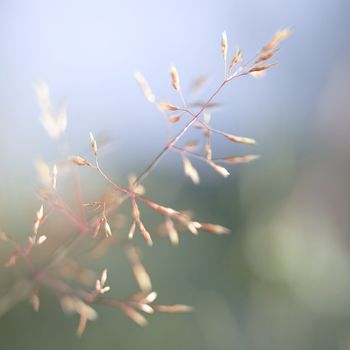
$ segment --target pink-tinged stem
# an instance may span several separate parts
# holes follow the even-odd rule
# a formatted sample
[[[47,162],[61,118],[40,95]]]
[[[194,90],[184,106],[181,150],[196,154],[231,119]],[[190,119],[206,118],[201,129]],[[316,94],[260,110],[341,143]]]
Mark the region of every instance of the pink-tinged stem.
[[[182,137],[194,123],[198,120],[200,116],[203,112],[208,106],[215,97],[217,95],[229,80],[224,80],[222,83],[210,97],[207,101],[201,108],[179,133],[169,142],[166,145],[150,164],[137,178],[133,184],[136,185],[143,181],[151,172],[158,164],[164,156]]]
[[[86,223],[82,222],[80,218],[75,215],[69,208],[66,208],[66,207],[56,203],[53,203],[53,206],[57,208],[62,211],[71,222],[76,226],[77,226],[81,234],[87,234],[89,231],[89,227]]]

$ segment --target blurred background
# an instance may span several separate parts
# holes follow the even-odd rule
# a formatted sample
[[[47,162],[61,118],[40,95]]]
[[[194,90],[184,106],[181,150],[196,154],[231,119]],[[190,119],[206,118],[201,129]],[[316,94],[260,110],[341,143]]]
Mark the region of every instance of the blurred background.
[[[139,240],[145,262],[162,303],[182,303],[194,305],[195,313],[180,315],[153,315],[147,328],[140,328],[116,310],[100,308],[98,321],[91,323],[82,339],[75,336],[76,317],[65,316],[56,300],[48,294],[44,294],[40,313],[35,314],[27,302],[21,303],[0,319],[0,349],[173,349],[258,350],[299,349],[350,349],[350,140],[350,72],[350,2],[346,0],[185,1],[88,1],[0,0],[0,197],[0,229],[22,238],[31,230],[33,215],[41,203],[34,193],[39,183],[34,163],[39,158],[51,163],[61,159],[64,152],[60,144],[51,140],[39,121],[40,112],[33,87],[40,80],[47,81],[55,105],[66,103],[68,114],[67,141],[73,154],[85,154],[89,148],[89,130],[111,140],[103,151],[101,163],[113,178],[124,183],[129,172],[140,173],[166,142],[167,135],[163,117],[144,97],[133,76],[134,70],[140,70],[146,77],[156,96],[176,104],[180,102],[169,84],[169,65],[176,65],[186,97],[193,79],[205,75],[209,81],[197,99],[204,100],[223,78],[223,65],[220,53],[220,37],[223,30],[227,32],[230,54],[238,46],[243,49],[244,57],[250,57],[267,42],[278,29],[291,26],[294,33],[282,46],[277,58],[278,64],[262,79],[247,77],[235,81],[215,99],[221,105],[212,112],[212,125],[227,132],[256,138],[258,145],[237,147],[218,139],[214,143],[216,153],[225,156],[252,153],[261,155],[259,160],[229,168],[231,175],[227,180],[194,161],[202,176],[202,183],[196,188],[183,175],[181,160],[177,154],[169,154],[145,182],[149,197],[171,207],[194,210],[197,220],[219,223],[232,229],[230,235],[218,237],[203,233],[198,237],[184,236],[176,249],[165,239],[158,239],[152,250]],[[108,265],[113,293],[124,297],[136,290],[129,266],[120,250],[111,251],[95,270]],[[100,192],[102,187],[94,188],[94,177],[83,171],[87,197]],[[153,215],[146,219],[152,228]],[[64,187],[65,179],[60,179],[59,186]]]

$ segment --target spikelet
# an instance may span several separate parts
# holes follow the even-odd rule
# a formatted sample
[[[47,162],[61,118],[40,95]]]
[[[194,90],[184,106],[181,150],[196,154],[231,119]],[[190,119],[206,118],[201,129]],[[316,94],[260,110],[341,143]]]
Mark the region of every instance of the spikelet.
[[[48,85],[44,82],[38,82],[36,85],[36,92],[38,103],[40,107],[41,111],[41,117],[40,121],[50,137],[54,139],[58,139],[62,136],[66,129],[67,123],[67,118],[65,106],[61,106],[59,111],[55,117],[53,109],[51,102]]]
[[[78,326],[76,332],[77,336],[80,337],[82,336],[85,331],[87,324],[87,319],[84,315],[80,315]]]
[[[219,235],[226,234],[230,233],[230,230],[227,228],[223,226],[215,224],[207,223],[199,223],[201,229],[208,232]]]
[[[145,317],[133,308],[125,304],[121,304],[123,305],[120,305],[120,309],[124,312],[124,314],[137,324],[143,327],[147,325],[148,322],[147,321]]]
[[[149,314],[153,314],[154,312],[154,310],[150,305],[141,303],[135,303],[137,304],[133,304],[133,306],[144,312]]]
[[[166,110],[175,111],[179,109],[179,108],[174,105],[170,104],[166,102],[160,102],[159,105],[160,108],[164,110]]]
[[[256,64],[267,60],[274,56],[278,51],[278,49],[274,49],[276,50],[272,50],[267,52],[262,52],[261,54],[255,62]]]
[[[208,81],[208,76],[204,75],[201,75],[195,79],[192,83],[189,90],[190,94],[193,95],[199,92],[205,85]]]
[[[272,39],[263,47],[262,51],[264,52],[269,51],[274,49],[284,40],[289,37],[291,33],[291,29],[290,28],[286,28],[284,29],[276,32],[276,33]]]
[[[57,166],[58,165],[54,164],[53,167],[51,179],[51,183],[53,190],[56,190],[57,180],[58,171]]]
[[[211,119],[211,113],[207,111],[205,112],[204,113],[204,120],[206,124],[209,124]]]
[[[229,67],[231,69],[238,63],[242,61],[243,60],[243,56],[242,52],[240,48],[237,48],[235,53],[231,60]]]
[[[178,123],[176,122],[180,121],[181,117],[181,115],[177,114],[175,115],[173,115],[169,117],[169,121],[172,123]]]
[[[41,221],[44,217],[44,206],[42,205],[38,211],[36,213],[36,217],[37,221]]]
[[[38,232],[39,225],[42,223],[44,217],[43,210],[43,206],[42,204],[40,208],[36,213],[36,218],[34,222],[33,229],[33,236],[29,237],[29,239],[33,245],[35,243],[35,239]]]
[[[212,161],[207,161],[207,162],[215,171],[221,175],[226,178],[226,176],[227,178],[230,174],[227,169],[217,164]]]
[[[97,155],[97,143],[92,133],[92,132],[89,133],[90,139],[90,143],[92,151],[95,156]]]
[[[129,246],[126,252],[132,268],[135,279],[140,289],[144,292],[148,292],[152,290],[152,285],[150,277],[146,270],[141,262],[139,255],[137,251],[133,246]]]
[[[132,239],[134,236],[135,231],[136,227],[136,223],[134,220],[129,230],[128,235],[128,239]]]
[[[105,218],[104,225],[104,229],[106,238],[108,238],[112,236],[112,234],[110,226],[106,219]]]
[[[228,42],[226,32],[225,30],[222,34],[221,41],[221,50],[222,56],[223,56],[225,61],[226,61],[227,55],[228,46]]]
[[[97,279],[96,282],[95,287],[95,291],[99,294],[103,294],[109,291],[110,289],[110,287],[109,286],[105,286],[105,284],[107,280],[107,269],[104,269],[101,274],[101,275],[100,279]]]
[[[174,305],[154,305],[154,309],[159,312],[166,313],[186,313],[191,312],[193,311],[193,307],[187,305],[181,304],[176,304]]]
[[[265,71],[269,69],[276,64],[274,63],[270,63],[272,64],[266,64],[256,65],[251,68],[248,72],[249,73],[261,72]]]
[[[143,75],[139,72],[138,71],[134,73],[134,76],[141,88],[142,89],[145,96],[148,100],[149,102],[154,103],[156,99],[146,80]]]
[[[182,159],[183,159],[184,171],[185,175],[191,178],[192,182],[196,185],[199,184],[200,180],[200,179],[199,175],[197,171],[193,166],[191,162],[187,157],[183,156]]]
[[[206,130],[207,134],[207,141],[205,147],[205,154],[206,160],[210,160],[209,161],[212,159],[212,155],[211,140],[211,134],[210,130]]]
[[[247,155],[243,156],[232,156],[220,159],[226,163],[231,164],[246,163],[250,162],[259,158],[259,156],[257,155]]]
[[[67,296],[63,296],[60,300],[62,308],[65,312],[70,313],[77,313],[86,317],[87,320],[94,320],[97,318],[97,314],[95,310],[88,305],[77,297],[71,296],[65,295]]]
[[[134,174],[130,174],[128,177],[129,187],[129,189],[136,193],[136,194],[140,195],[144,195],[146,191],[144,186],[143,186],[139,184],[135,185],[137,178]]]
[[[132,302],[137,303],[149,304],[154,302],[155,301],[157,297],[157,293],[155,291],[149,292],[142,291],[133,295],[130,299]]]
[[[143,236],[149,246],[152,246],[153,244],[153,242],[150,234],[146,228],[141,220],[138,220],[137,223],[138,224],[141,235]]]
[[[165,221],[165,227],[169,237],[171,243],[176,246],[177,245],[179,244],[179,236],[174,224],[172,220],[168,217],[167,217]]]
[[[35,163],[38,174],[43,184],[49,184],[51,179],[50,172],[48,164],[44,161],[40,159],[37,159]]]
[[[73,156],[69,158],[70,161],[75,164],[79,166],[92,166],[92,164],[87,160],[79,156]]]
[[[178,74],[176,67],[172,65],[170,68],[171,82],[171,83],[173,87],[176,91],[180,91],[179,75]]]
[[[99,234],[100,230],[101,227],[105,220],[104,217],[100,217],[97,221],[96,225],[95,226],[94,233],[93,237],[95,237]]]
[[[266,76],[266,70],[264,71],[257,71],[249,73],[251,76],[257,79],[260,79]]]
[[[135,200],[132,200],[132,215],[134,218],[136,222],[140,220],[140,212],[137,204]]]
[[[30,296],[29,301],[32,306],[34,310],[34,311],[38,312],[40,307],[40,300],[39,296],[37,292],[35,292]]]
[[[15,265],[17,261],[17,253],[13,253],[8,259],[5,265],[6,268],[9,268]]]
[[[233,142],[244,144],[248,144],[252,145],[257,143],[256,142],[254,139],[245,137],[236,136],[226,133],[222,133],[222,135],[226,137],[229,140]]]
[[[40,245],[44,243],[47,239],[47,236],[46,235],[42,235],[37,239],[36,244],[36,245]]]
[[[198,140],[190,140],[185,144],[184,148],[187,150],[192,150],[196,149],[199,145],[200,144]]]
[[[211,146],[209,138],[208,141],[205,146],[205,151],[206,159],[210,161],[212,158],[212,151]]]
[[[8,239],[8,237],[6,233],[0,230],[0,240],[5,241],[9,240]]]

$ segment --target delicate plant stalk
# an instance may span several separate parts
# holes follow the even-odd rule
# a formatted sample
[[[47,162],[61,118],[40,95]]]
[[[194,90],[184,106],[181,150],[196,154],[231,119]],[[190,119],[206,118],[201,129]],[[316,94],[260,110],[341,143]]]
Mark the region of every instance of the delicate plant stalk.
[[[242,53],[239,48],[227,66],[228,45],[226,33],[222,34],[221,47],[225,68],[225,78],[195,114],[191,111],[183,95],[177,70],[173,65],[170,70],[171,85],[178,93],[184,107],[178,107],[166,102],[158,102],[144,77],[138,72],[135,76],[149,102],[154,103],[170,123],[177,123],[185,114],[191,118],[173,138],[169,127],[169,137],[166,144],[150,163],[136,178],[129,177],[129,188],[116,183],[100,166],[98,154],[99,148],[94,136],[90,132],[90,144],[95,162],[78,156],[68,158],[74,165],[93,169],[117,192],[123,196],[115,202],[102,199],[96,202],[82,204],[82,195],[78,173],[74,170],[74,182],[76,189],[77,215],[57,192],[57,177],[59,173],[56,164],[52,168],[43,162],[39,164],[42,179],[51,186],[50,190],[39,191],[41,196],[48,204],[48,208],[40,207],[36,214],[32,231],[26,244],[22,244],[13,237],[0,231],[0,240],[9,242],[14,249],[5,265],[9,270],[15,265],[18,258],[22,259],[28,270],[30,285],[28,298],[37,312],[40,306],[39,289],[43,286],[55,293],[65,311],[78,314],[80,318],[77,330],[79,336],[83,333],[88,322],[96,319],[97,313],[90,305],[101,304],[117,308],[136,323],[142,326],[148,324],[144,314],[159,312],[177,313],[192,311],[188,305],[155,305],[157,294],[153,291],[150,277],[142,263],[138,251],[129,241],[137,230],[149,245],[153,245],[153,238],[146,228],[139,205],[143,204],[161,216],[164,221],[162,228],[172,244],[179,245],[179,232],[187,231],[195,235],[201,230],[218,235],[226,234],[230,231],[221,225],[195,221],[190,213],[178,211],[160,204],[145,197],[142,183],[151,173],[167,153],[172,150],[180,154],[183,160],[185,173],[195,184],[199,184],[200,180],[198,172],[187,156],[203,161],[219,174],[225,177],[229,175],[228,170],[216,162],[223,162],[228,164],[245,163],[258,158],[254,155],[219,157],[212,157],[212,134],[217,134],[232,142],[247,144],[254,144],[255,140],[214,129],[209,125],[210,117],[205,113],[202,121],[201,115],[213,105],[213,101],[226,85],[236,78],[249,75],[257,76],[271,68],[273,64],[267,61],[278,52],[278,44],[289,35],[290,30],[286,29],[278,32],[251,60],[237,68],[238,63],[242,60]],[[96,282],[94,290],[86,291],[86,280],[77,280],[77,287],[66,279],[66,274],[70,277],[80,278],[81,269],[88,274],[89,270],[77,262],[77,258],[93,252],[113,236],[114,226],[109,223],[109,213],[128,199],[130,200],[132,221],[127,238],[118,238],[117,243],[125,248],[136,281],[140,291],[125,301],[104,296],[110,289],[107,283],[107,269],[103,270]],[[69,239],[62,243],[41,263],[33,258],[37,248],[44,244],[48,236],[41,233],[41,226],[55,210],[61,212],[73,226],[75,231]],[[37,85],[37,93],[42,114],[41,120],[50,137],[57,139],[63,135],[66,128],[67,120],[64,105],[55,111],[50,101],[48,88],[43,82]],[[206,142],[204,155],[196,152],[197,140],[188,142],[185,147],[177,146],[179,142],[192,127],[203,129]],[[93,246],[79,246],[85,242],[87,237],[95,238]],[[96,212],[91,218],[85,210],[85,206],[92,207]],[[1,305],[1,310],[8,310],[7,305]],[[79,269],[77,273],[71,272],[75,268]],[[105,234],[97,237],[102,230]]]

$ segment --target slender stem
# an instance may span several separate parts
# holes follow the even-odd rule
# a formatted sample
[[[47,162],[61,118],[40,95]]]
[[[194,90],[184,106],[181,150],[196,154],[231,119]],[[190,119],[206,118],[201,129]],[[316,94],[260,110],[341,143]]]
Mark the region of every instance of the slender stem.
[[[66,207],[56,203],[54,203],[53,206],[57,208],[63,212],[72,223],[76,225],[79,229],[81,234],[86,234],[89,230],[89,226],[83,222],[68,208],[66,208]]]
[[[226,84],[230,80],[224,80],[221,84],[210,97],[207,101],[188,123],[185,126],[171,141],[166,144],[166,145],[150,164],[137,178],[133,184],[136,185],[143,181],[152,171],[156,167],[160,161],[164,156],[182,137],[188,130],[199,118],[202,112],[207,108],[210,103]]]
[[[175,146],[174,145],[173,150],[181,154],[184,153],[185,153],[193,157],[203,161],[206,162],[207,162],[207,159],[201,155],[192,151],[186,149],[181,147]]]
[[[102,176],[105,180],[111,184],[116,190],[121,192],[127,194],[128,196],[135,197],[136,193],[133,191],[118,185],[112,180],[107,176],[101,168],[97,159],[96,160],[96,166],[93,166]]]
[[[81,183],[80,179],[79,174],[76,167],[72,167],[73,175],[74,179],[74,183],[76,190],[75,192],[77,209],[78,209],[80,217],[83,223],[86,224],[86,219],[84,209],[82,205],[81,206],[82,200]]]

